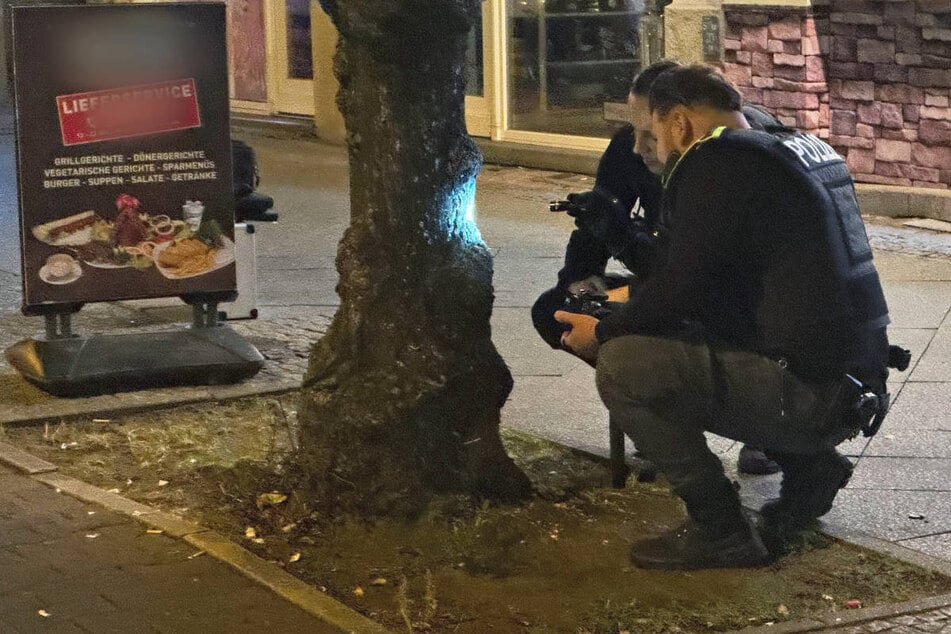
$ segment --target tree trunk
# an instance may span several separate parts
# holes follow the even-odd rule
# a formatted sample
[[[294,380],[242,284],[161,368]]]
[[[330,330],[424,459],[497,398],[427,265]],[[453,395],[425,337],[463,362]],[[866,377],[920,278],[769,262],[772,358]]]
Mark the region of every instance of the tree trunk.
[[[337,100],[347,125],[351,179],[351,223],[340,244],[337,257],[339,308],[330,327],[311,353],[301,412],[301,462],[321,498],[339,511],[411,516],[421,511],[434,493],[462,491],[494,499],[517,500],[530,493],[530,482],[506,455],[498,434],[499,412],[512,388],[512,376],[491,342],[489,322],[493,299],[491,257],[473,221],[475,178],[481,166],[481,154],[466,132],[463,114],[465,37],[479,11],[479,0],[324,0],[340,34],[334,69],[341,85]]]

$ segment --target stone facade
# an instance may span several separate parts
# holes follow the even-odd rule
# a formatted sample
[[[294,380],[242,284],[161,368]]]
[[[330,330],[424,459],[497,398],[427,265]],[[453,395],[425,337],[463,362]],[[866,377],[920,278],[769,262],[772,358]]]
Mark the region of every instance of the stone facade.
[[[845,159],[858,182],[946,189],[951,187],[951,4],[948,0],[831,0],[830,4],[802,10],[732,5],[724,5],[726,26],[724,74],[736,84],[749,102],[763,106],[783,122],[827,139]]]

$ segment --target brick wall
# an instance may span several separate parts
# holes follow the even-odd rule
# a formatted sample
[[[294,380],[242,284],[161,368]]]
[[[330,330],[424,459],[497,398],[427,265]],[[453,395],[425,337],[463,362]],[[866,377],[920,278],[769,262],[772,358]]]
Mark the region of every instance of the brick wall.
[[[951,0],[831,0],[829,5],[800,12],[734,5],[725,5],[726,32],[724,74],[735,83],[749,102],[763,106],[785,123],[826,138],[846,160],[858,182],[938,188],[951,188]]]

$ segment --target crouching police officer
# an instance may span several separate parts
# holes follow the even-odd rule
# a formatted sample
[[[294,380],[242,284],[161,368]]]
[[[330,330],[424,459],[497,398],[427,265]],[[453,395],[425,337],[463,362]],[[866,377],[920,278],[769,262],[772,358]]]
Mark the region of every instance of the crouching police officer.
[[[561,336],[568,328],[554,318],[555,312],[565,308],[567,299],[583,295],[607,298],[603,305],[608,308],[628,299],[628,286],[649,276],[655,257],[655,231],[658,225],[663,190],[660,178],[664,165],[657,158],[648,102],[649,89],[658,75],[681,65],[674,60],[660,60],[642,70],[633,80],[627,102],[630,122],[615,133],[599,162],[593,191],[568,195],[569,213],[574,216],[577,227],[570,236],[565,255],[565,264],[558,274],[558,285],[542,294],[532,306],[532,319],[538,333],[552,348],[561,349]],[[778,465],[757,448],[744,444],[739,453],[737,468],[740,473],[761,475],[778,472]],[[754,107],[744,105],[742,113],[752,128],[768,130],[782,129],[782,125],[767,113]],[[622,264],[632,275],[609,274],[605,272],[607,263],[611,257]],[[639,478],[648,480],[653,478],[653,466],[643,464]]]
[[[598,390],[610,413],[644,455],[662,471],[687,508],[688,520],[680,529],[634,544],[631,559],[640,566],[669,569],[759,566],[772,559],[759,533],[777,546],[829,510],[838,491],[850,478],[853,465],[834,448],[857,432],[884,411],[888,312],[849,175],[842,159],[827,144],[812,136],[793,132],[777,135],[748,129],[740,113],[741,97],[720,75],[705,66],[672,68],[655,79],[649,97],[659,157],[668,164],[661,220],[661,265],[621,309],[602,319],[560,312],[555,316],[572,328],[562,339],[576,354],[596,363]],[[784,470],[780,499],[764,506],[761,531],[754,529],[741,510],[739,496],[703,438],[706,431],[764,448]]]

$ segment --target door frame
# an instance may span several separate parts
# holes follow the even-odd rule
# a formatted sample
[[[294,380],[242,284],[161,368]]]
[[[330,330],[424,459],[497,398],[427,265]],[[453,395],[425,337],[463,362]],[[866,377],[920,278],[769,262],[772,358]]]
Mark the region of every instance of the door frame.
[[[273,112],[314,117],[316,108],[313,80],[290,79],[287,52],[287,0],[265,0],[265,26],[268,67],[268,101]]]

